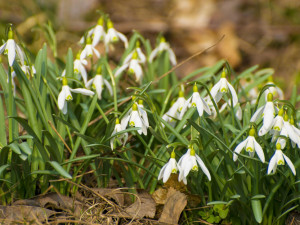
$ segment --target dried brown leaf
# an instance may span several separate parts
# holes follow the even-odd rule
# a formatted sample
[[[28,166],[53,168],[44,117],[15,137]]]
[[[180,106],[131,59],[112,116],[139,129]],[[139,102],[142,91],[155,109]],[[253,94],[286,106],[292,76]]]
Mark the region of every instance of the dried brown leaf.
[[[19,206],[0,206],[0,222],[3,222],[3,224],[9,224],[14,221],[28,221],[42,222],[47,221],[49,217],[56,214],[56,212],[51,210],[39,207],[33,206],[25,206],[21,205]]]
[[[144,218],[142,217],[154,218],[156,210],[156,204],[155,202],[149,193],[145,191],[139,193],[136,201],[131,205],[124,210],[128,213],[128,214],[134,218]]]
[[[159,222],[169,224],[177,224],[179,219],[180,215],[187,204],[187,199],[186,195],[180,192],[181,191],[177,191],[173,188],[170,188],[168,192],[167,199],[162,212]]]
[[[111,198],[116,201],[119,206],[124,206],[124,193],[119,189],[103,188],[93,188],[92,190],[101,195],[105,197]]]

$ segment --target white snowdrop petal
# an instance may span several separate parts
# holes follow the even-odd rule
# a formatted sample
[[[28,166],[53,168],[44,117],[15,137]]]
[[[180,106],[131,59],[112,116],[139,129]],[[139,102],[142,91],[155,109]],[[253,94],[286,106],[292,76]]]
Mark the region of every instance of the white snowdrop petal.
[[[238,145],[236,147],[234,151],[234,153],[238,153],[239,154],[246,145],[248,140],[248,138],[247,138]],[[233,160],[235,161],[237,160],[238,156],[237,154],[233,154]]]
[[[253,136],[254,141],[254,145],[255,149],[256,152],[261,161],[264,163],[265,161],[264,153],[262,148],[255,139]]]
[[[268,168],[267,174],[270,174],[272,170],[273,170],[274,173],[276,169],[274,171],[273,168],[274,170],[275,166],[277,166],[277,157],[276,152],[272,157],[269,163]]]
[[[290,159],[283,153],[282,154],[284,158],[284,159],[290,168],[294,175],[296,175],[296,171],[294,166]]]

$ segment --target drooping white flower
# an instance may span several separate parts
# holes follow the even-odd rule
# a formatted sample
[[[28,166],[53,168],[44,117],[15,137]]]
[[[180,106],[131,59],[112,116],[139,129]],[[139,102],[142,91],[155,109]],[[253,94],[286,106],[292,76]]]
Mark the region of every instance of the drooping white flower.
[[[245,150],[249,153],[250,157],[254,157],[255,152],[256,152],[260,160],[264,163],[265,161],[264,153],[261,146],[258,143],[255,139],[254,134],[255,136],[255,129],[253,128],[251,128],[249,132],[249,136],[243,141],[238,145],[236,147],[234,151],[233,158],[234,161],[236,161],[238,157],[238,155],[234,153],[240,153],[245,146]]]
[[[92,45],[92,41],[90,37],[87,37],[85,48],[82,51],[80,57],[81,60],[85,59],[89,57],[92,57],[94,53],[98,58],[100,58],[100,54],[96,48]]]
[[[272,127],[272,130],[270,130],[270,134],[272,134],[272,142],[274,142],[278,137],[279,136],[283,126],[284,120],[283,115],[284,111],[283,106],[279,111],[277,116],[274,119]]]
[[[232,97],[233,106],[235,107],[237,105],[238,101],[237,93],[236,92],[232,85],[227,81],[226,76],[226,69],[223,69],[221,76],[221,78],[212,88],[210,92],[216,103],[218,103],[221,99],[224,93],[230,92]]]
[[[58,106],[61,111],[62,109],[62,113],[65,114],[67,113],[67,101],[73,100],[71,92],[78,93],[85,95],[91,96],[95,93],[91,91],[83,88],[80,88],[72,89],[68,86],[66,77],[63,77],[62,80],[62,85],[63,83],[62,89],[58,96]]]
[[[295,128],[295,123],[293,117],[291,117],[290,121],[290,125],[291,125],[294,131],[298,136],[300,139],[300,128],[299,130],[296,126]]]
[[[12,66],[15,60],[16,52],[21,62],[21,64],[24,64],[24,54],[22,50],[19,46],[14,40],[14,34],[11,28],[10,29],[8,33],[8,38],[7,42],[3,44],[0,48],[0,54],[4,53],[3,52],[8,55],[8,58],[9,66],[13,67]]]
[[[164,51],[166,51],[168,52],[170,61],[173,66],[175,66],[177,64],[176,57],[173,51],[170,47],[169,42],[168,44],[163,36],[162,38],[161,36],[159,45],[152,51],[149,57],[149,61],[152,62],[155,57],[160,53]]]
[[[108,20],[107,23],[107,33],[105,37],[105,42],[106,50],[108,53],[109,47],[109,46],[111,43],[115,43],[115,42],[119,41],[120,38],[124,43],[125,48],[129,47],[128,46],[128,41],[125,35],[119,32],[115,29],[111,20]]]
[[[132,58],[133,54],[137,53],[137,59],[140,64],[144,64],[146,61],[146,57],[142,51],[140,47],[140,43],[138,40],[136,43],[136,48],[128,54],[124,60],[123,64],[129,63],[129,62]]]
[[[128,133],[124,133],[119,135],[118,135],[115,137],[111,138],[110,143],[112,151],[113,149],[114,145],[114,141],[116,137],[123,145],[124,146],[127,141],[128,137]],[[120,123],[119,118],[117,118],[116,121],[115,127],[112,133],[112,136],[117,133],[123,131],[122,127]]]
[[[147,128],[146,124],[141,115],[138,111],[138,107],[136,103],[135,102],[132,106],[131,110],[128,111],[122,119],[121,122],[122,129],[126,129],[126,128],[129,123],[129,126],[134,127],[140,128],[141,129],[137,130],[139,134],[142,134],[147,135]]]
[[[211,115],[210,116],[214,119],[216,118],[217,114],[216,108],[214,106],[213,102],[211,100],[209,95],[208,94],[205,98],[204,96],[204,99],[211,111]]]
[[[259,131],[259,136],[263,136],[264,135],[271,130],[273,123],[276,109],[275,111],[275,108],[273,102],[273,96],[270,92],[268,95],[267,101],[265,105],[257,109],[257,110],[253,115],[250,120],[250,122],[255,122],[262,114],[263,116],[263,124]]]
[[[275,86],[276,87],[272,86],[266,89],[265,94],[265,99],[267,99],[267,97],[268,93],[272,93],[274,97],[277,97],[282,100],[284,99],[284,94],[282,90],[273,82],[273,78],[271,75],[268,79],[268,82],[265,84],[268,85],[270,84],[275,85]]]
[[[128,73],[131,74],[135,74],[136,78],[136,82],[141,82],[143,74],[143,71],[141,65],[139,64],[139,60],[137,58],[138,56],[136,50],[135,52],[132,56],[131,60],[125,64],[122,65],[115,73],[115,77],[119,76],[122,72],[128,68]]]
[[[30,66],[26,64],[26,60],[24,64],[24,65],[21,66],[21,68],[24,73],[27,77],[28,79],[31,75],[31,77],[35,76],[33,75],[36,74],[36,70],[34,66],[35,65]]]
[[[285,136],[285,137],[290,139],[292,143],[292,146],[295,147],[296,143],[299,149],[300,147],[300,136],[295,131],[289,121],[288,116],[285,112],[284,119],[282,129],[281,128],[280,136]],[[286,139],[279,137],[277,141],[277,143],[280,143],[283,149],[286,145]]]
[[[158,178],[158,180],[163,179],[163,183],[166,183],[169,178],[172,172],[173,173],[178,173],[176,172],[180,169],[179,168],[176,161],[175,157],[175,153],[174,150],[171,154],[171,157],[169,161],[164,165],[160,171]]]
[[[204,163],[198,155],[196,154],[194,149],[193,148],[189,148],[186,153],[182,156],[178,162],[178,165],[180,169],[180,171],[178,179],[179,182],[183,181],[186,185],[186,178],[191,170],[194,171],[198,171],[198,164],[202,170],[206,176],[207,176],[209,181],[211,180],[211,177],[209,172]]]
[[[79,75],[81,76],[83,80],[85,85],[86,85],[87,81],[87,72],[85,68],[85,65],[86,67],[88,63],[86,59],[82,58],[81,60],[80,55],[80,53],[78,53],[75,60],[74,61],[74,73]]]
[[[203,110],[205,110],[210,116],[211,112],[211,111],[205,100],[201,97],[198,91],[198,90],[196,83],[193,87],[193,93],[191,97],[187,100],[182,109],[180,114],[180,118],[182,118],[188,107],[196,107],[199,115],[201,117],[203,114]]]
[[[146,127],[148,128],[149,126],[149,122],[146,110],[144,108],[143,104],[143,100],[139,99],[138,102],[138,106],[137,104],[139,113],[140,114],[144,122]]]
[[[275,154],[272,157],[269,163],[268,168],[267,174],[270,174],[273,170],[273,173],[275,173],[277,168],[277,165],[284,165],[285,163],[286,162],[290,168],[293,174],[296,175],[296,171],[294,166],[290,159],[282,152],[282,148],[280,143],[277,143],[276,146]]]
[[[180,119],[180,114],[186,102],[186,99],[184,97],[184,93],[183,91],[179,91],[179,96],[177,100],[175,102],[165,114],[163,115],[162,119],[163,119],[167,122],[171,123],[171,125],[174,121],[174,119],[172,118]]]
[[[105,36],[106,34],[103,26],[104,22],[103,17],[102,17],[100,18],[99,18],[96,26],[95,26],[87,32],[87,37],[91,37],[92,39],[92,45],[95,47],[100,41],[105,39]],[[80,40],[79,43],[84,44],[85,40],[85,39],[84,35]]]
[[[101,73],[101,67],[99,67],[97,71],[97,73],[94,78],[90,79],[86,84],[86,86],[87,88],[91,86],[95,89],[99,100],[103,99],[102,98],[102,92],[104,88],[104,86],[106,86],[111,96],[113,95],[113,92],[112,87],[109,82],[105,79],[103,77]]]

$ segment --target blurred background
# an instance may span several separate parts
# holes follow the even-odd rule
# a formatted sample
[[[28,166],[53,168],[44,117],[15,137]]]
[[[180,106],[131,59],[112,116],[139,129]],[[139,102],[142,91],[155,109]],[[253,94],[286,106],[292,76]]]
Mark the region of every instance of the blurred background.
[[[58,56],[63,58],[67,51],[67,47],[79,48],[77,43],[85,30],[96,24],[99,14],[95,11],[100,10],[109,14],[117,29],[130,37],[132,30],[136,30],[149,39],[154,47],[157,34],[162,33],[170,43],[176,54],[179,62],[197,52],[214,44],[225,34],[225,39],[210,51],[188,62],[177,70],[178,76],[184,76],[198,67],[212,65],[217,61],[223,58],[229,61],[232,67],[238,72],[257,64],[261,67],[271,67],[275,69],[275,83],[286,91],[288,96],[292,86],[300,83],[300,0],[224,0],[220,1],[214,0],[100,0],[8,0],[0,0],[0,38],[6,40],[5,29],[7,23],[13,23],[29,50],[35,53],[41,48],[46,39],[42,32],[43,26],[50,21],[57,35]]]

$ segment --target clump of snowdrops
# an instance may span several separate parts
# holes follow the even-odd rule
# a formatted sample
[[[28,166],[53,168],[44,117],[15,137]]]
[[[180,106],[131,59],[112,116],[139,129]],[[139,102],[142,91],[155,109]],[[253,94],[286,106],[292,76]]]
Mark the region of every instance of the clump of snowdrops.
[[[203,205],[222,205],[229,209],[229,216],[233,224],[277,223],[281,225],[288,213],[299,207],[299,150],[300,144],[299,113],[295,107],[300,99],[294,86],[290,100],[285,99],[283,92],[272,79],[274,71],[270,69],[259,69],[255,66],[237,74],[224,59],[213,65],[200,68],[189,74],[177,74],[169,70],[177,66],[176,54],[163,36],[159,35],[154,47],[142,35],[135,31],[128,40],[125,35],[117,31],[109,17],[102,15],[95,26],[89,29],[78,42],[80,50],[74,53],[70,47],[65,57],[56,55],[55,33],[50,25],[46,25],[45,34],[50,43],[44,45],[35,57],[20,40],[16,40],[14,28],[9,26],[7,36],[0,48],[1,57],[0,70],[1,95],[0,102],[0,162],[1,202],[5,204],[19,198],[28,198],[47,191],[50,185],[63,194],[73,195],[78,189],[67,180],[77,183],[86,182],[83,178],[86,173],[93,173],[92,183],[104,188],[114,178],[120,187],[143,188],[151,192],[171,178],[172,173],[178,174],[176,181],[185,183],[188,193],[201,195]],[[113,60],[116,48],[122,49],[123,55],[117,60]],[[192,211],[187,218],[197,218],[197,212]],[[51,60],[48,56],[54,53],[55,58]]]

